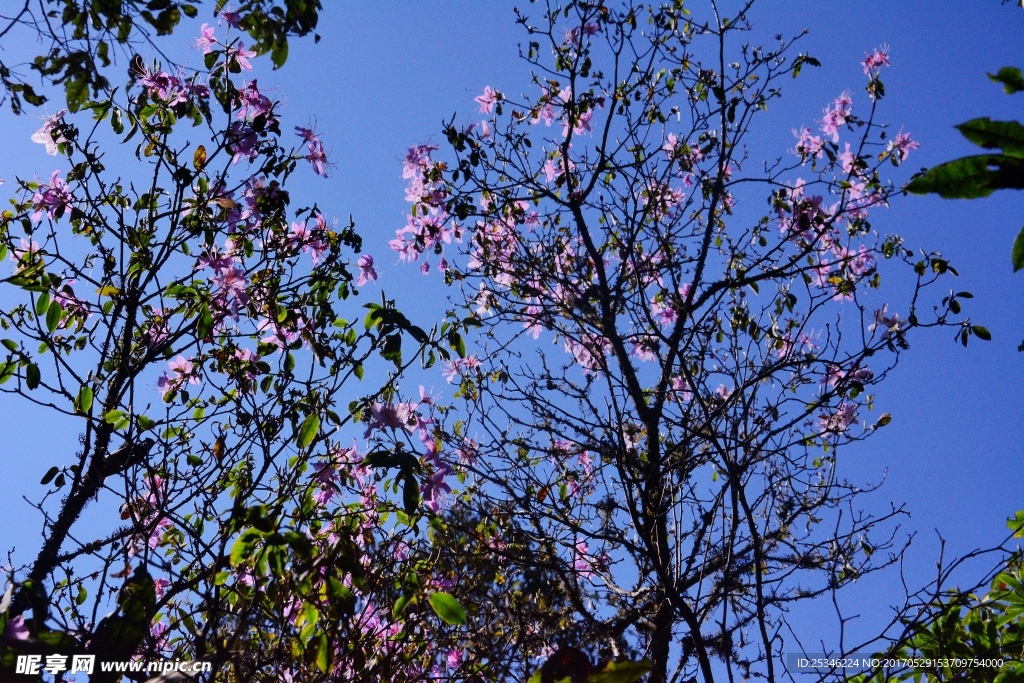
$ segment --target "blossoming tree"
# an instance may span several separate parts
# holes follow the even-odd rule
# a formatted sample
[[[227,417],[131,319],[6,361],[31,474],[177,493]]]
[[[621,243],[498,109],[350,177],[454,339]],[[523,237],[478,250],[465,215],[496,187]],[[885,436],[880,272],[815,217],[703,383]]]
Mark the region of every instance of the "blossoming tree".
[[[908,249],[897,235],[876,232],[871,222],[900,191],[885,176],[918,147],[907,132],[891,130],[877,119],[890,52],[884,46],[865,56],[865,93],[837,88],[816,125],[799,127],[774,158],[754,159],[747,146],[756,120],[779,98],[781,84],[818,62],[782,39],[766,47],[747,37],[749,2],[727,17],[713,3],[691,15],[679,1],[650,6],[579,0],[558,5],[542,1],[519,14],[533,89],[516,97],[490,85],[475,99],[483,121],[446,125],[447,154],[434,144],[411,148],[404,168],[412,210],[391,244],[402,260],[436,267],[457,293],[452,318],[480,326],[478,352],[449,362],[445,375],[465,401],[439,425],[461,483],[448,521],[463,532],[447,549],[468,567],[486,557],[494,562],[492,596],[506,580],[528,587],[527,577],[543,571],[555,619],[524,621],[502,600],[473,601],[466,640],[473,656],[486,659],[501,642],[510,671],[529,676],[531,657],[554,654],[543,681],[592,667],[593,658],[649,660],[651,682],[755,675],[778,681],[783,644],[795,650],[784,615],[793,602],[827,594],[898,559],[904,547],[893,531],[902,510],[864,511],[858,497],[869,488],[844,479],[841,454],[892,419],[875,405],[873,394],[920,328],[951,325],[963,338],[988,332],[959,318],[964,291],[929,296],[932,286],[956,272],[939,254]]]
[[[286,186],[295,174],[329,174],[326,148],[312,127],[284,127],[277,107],[252,78],[254,50],[246,49],[238,34],[260,18],[243,10],[220,12],[217,25],[203,24],[195,46],[204,54],[206,73],[169,72],[137,55],[131,60],[131,88],[82,105],[92,118],[63,111],[49,118],[33,138],[62,163],[43,180],[17,180],[12,208],[0,214],[0,258],[5,260],[0,390],[80,426],[77,452],[44,454],[39,493],[27,493],[41,514],[44,543],[28,566],[9,568],[0,607],[0,670],[11,676],[19,655],[46,655],[46,667],[28,674],[67,674],[70,655],[93,654],[101,661],[192,659],[210,662],[217,680],[350,680],[356,673],[376,679],[421,678],[447,656],[431,650],[429,633],[464,621],[463,609],[433,574],[416,525],[444,481],[430,429],[432,401],[396,402],[394,378],[418,356],[401,354],[404,336],[422,350],[448,357],[449,352],[383,298],[359,311],[351,299],[378,275],[351,222],[340,223],[318,205],[294,209]],[[396,583],[418,586],[417,609],[392,612]],[[112,135],[135,154],[124,169],[102,151]],[[366,438],[390,445],[389,455],[368,451],[358,421],[366,422]],[[88,514],[98,499],[120,515]],[[120,675],[97,669],[90,681],[119,680]],[[374,368],[381,381],[358,385]]]

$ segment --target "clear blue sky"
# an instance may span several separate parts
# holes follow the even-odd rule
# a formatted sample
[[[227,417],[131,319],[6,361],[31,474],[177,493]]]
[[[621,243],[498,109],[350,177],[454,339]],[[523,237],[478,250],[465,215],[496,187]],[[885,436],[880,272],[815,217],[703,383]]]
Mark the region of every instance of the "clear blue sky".
[[[918,534],[906,569],[912,586],[930,577],[938,551],[936,529],[948,540],[947,553],[957,554],[1002,538],[1008,513],[1024,507],[1024,356],[1015,350],[1024,337],[1024,274],[1012,275],[1009,248],[1024,219],[1024,193],[1003,192],[973,203],[903,196],[873,219],[876,231],[901,233],[909,244],[939,251],[960,271],[959,289],[975,293],[967,312],[993,332],[993,342],[974,341],[964,350],[946,332],[917,334],[897,371],[877,390],[879,408],[893,415],[893,422],[868,442],[846,451],[846,472],[853,480],[888,482],[870,501],[879,509],[905,502],[912,515],[905,528]],[[444,312],[446,292],[436,274],[423,279],[415,268],[401,268],[384,244],[403,223],[404,203],[400,159],[408,145],[440,137],[440,122],[455,113],[463,120],[477,119],[472,99],[487,84],[509,93],[524,90],[529,74],[516,55],[522,33],[514,23],[510,2],[429,2],[345,3],[328,0],[318,31],[323,41],[294,43],[285,69],[259,72],[260,85],[285,102],[286,125],[304,124],[315,116],[337,167],[328,181],[305,174],[296,198],[315,200],[341,217],[352,213],[381,274],[380,285],[422,324]],[[763,120],[754,140],[780,153],[793,146],[792,127],[813,123],[829,100],[848,87],[864,102],[861,58],[881,43],[891,46],[892,66],[885,73],[884,120],[910,131],[921,144],[908,161],[908,171],[975,151],[952,127],[975,116],[1024,119],[1024,95],[1007,96],[984,76],[1004,65],[1024,66],[1024,10],[994,0],[895,2],[765,1],[754,11],[752,42],[771,43],[773,35],[811,29],[801,48],[824,64],[788,84],[783,98]],[[1,397],[0,553],[16,544],[18,560],[27,561],[38,547],[39,518],[19,496],[38,490],[38,481],[56,454],[76,451],[74,435],[24,405]],[[40,122],[0,113],[0,177],[49,175],[53,160],[27,139]],[[846,598],[862,612],[865,631],[881,617],[888,600],[898,597],[896,573],[855,586]],[[183,45],[197,32],[185,29],[171,39]],[[199,53],[183,51],[192,63],[199,64]]]

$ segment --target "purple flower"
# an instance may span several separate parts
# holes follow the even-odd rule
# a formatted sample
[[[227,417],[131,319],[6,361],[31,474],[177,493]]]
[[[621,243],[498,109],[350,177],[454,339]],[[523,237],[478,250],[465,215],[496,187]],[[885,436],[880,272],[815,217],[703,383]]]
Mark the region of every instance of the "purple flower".
[[[483,94],[473,99],[479,104],[479,113],[490,114],[493,112],[496,103],[501,99],[501,95],[490,86],[486,86],[484,89]]]
[[[910,150],[919,148],[919,143],[912,140],[909,133],[905,133],[901,130],[894,139],[889,141],[887,149],[895,163],[903,162]]]
[[[235,121],[230,124],[226,134],[228,151],[233,155],[232,160],[233,165],[244,158],[250,161],[256,157],[258,152],[258,137],[251,125],[242,121]]]
[[[824,414],[819,415],[818,426],[824,431],[834,433],[842,433],[848,430],[851,425],[856,422],[857,414],[858,404],[849,402],[843,402],[833,414]]]
[[[67,110],[61,110],[52,116],[45,119],[42,127],[31,136],[31,141],[45,145],[47,153],[52,156],[57,154],[57,145],[68,143],[62,134],[58,134],[55,139],[53,133],[62,122]]]
[[[210,53],[212,49],[217,43],[215,36],[215,28],[205,23],[201,27],[201,36],[196,39],[196,47],[202,49],[204,55]]]
[[[173,392],[177,391],[187,383],[196,384],[201,383],[195,373],[195,369],[191,359],[186,359],[181,355],[168,363],[168,371],[164,372],[158,380],[157,385],[162,393],[162,398],[166,401]]]
[[[32,216],[32,221],[39,221],[44,211],[52,220],[58,212],[69,208],[74,200],[64,181],[59,176],[61,171],[57,170],[52,173],[49,184],[40,184],[32,199],[32,207],[35,211]]]
[[[23,615],[18,615],[9,619],[5,628],[3,635],[5,639],[9,640],[24,641],[29,639],[30,635],[29,630],[25,623]]]
[[[238,92],[236,105],[239,109],[235,115],[239,119],[254,118],[261,115],[268,116],[272,116],[273,110],[273,102],[260,92],[256,80],[254,79]]]
[[[171,584],[170,580],[163,578],[158,578],[154,580],[154,587],[156,594],[157,600],[160,600],[166,590]]]
[[[883,45],[868,55],[862,63],[865,75],[870,76],[877,76],[882,66],[890,66],[889,53],[889,46]]]
[[[256,51],[246,50],[244,43],[239,42],[236,48],[229,48],[228,52],[240,69],[246,71],[252,71],[252,66],[249,59],[256,56]]]
[[[898,312],[887,316],[887,304],[884,304],[882,309],[875,311],[875,322],[868,327],[870,332],[881,326],[884,330],[881,336],[882,340],[887,340],[894,336],[900,336],[905,330],[909,328],[909,322],[900,318]]]
[[[378,277],[376,270],[374,268],[374,258],[370,255],[361,255],[357,262],[360,272],[356,282],[356,286],[362,286],[369,281],[376,281]]]
[[[219,20],[224,20],[230,28],[240,28],[240,23],[242,19],[240,13],[232,9],[230,4],[218,13]]]

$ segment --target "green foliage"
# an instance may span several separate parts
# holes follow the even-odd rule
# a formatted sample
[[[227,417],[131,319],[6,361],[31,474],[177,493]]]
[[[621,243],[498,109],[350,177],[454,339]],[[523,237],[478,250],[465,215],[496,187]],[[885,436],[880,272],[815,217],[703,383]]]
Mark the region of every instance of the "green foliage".
[[[946,199],[971,199],[989,196],[993,191],[1001,189],[1024,189],[1024,125],[1016,121],[994,121],[987,117],[982,117],[955,126],[968,140],[985,149],[1001,150],[1002,154],[987,154],[964,157],[935,166],[912,180],[904,189],[915,194],[935,193]],[[988,74],[990,79],[1003,84],[1006,94],[1013,94],[1024,90],[1024,76],[1019,68],[1003,67],[996,75]],[[1015,272],[1024,267],[1024,228],[1013,243],[1011,255]]]
[[[460,626],[465,624],[467,620],[466,612],[458,600],[448,593],[444,592],[437,592],[432,594],[428,597],[428,601],[431,607],[438,617],[447,624]]]
[[[887,653],[878,655],[878,659],[910,661],[913,665],[897,670],[879,670],[866,672],[850,679],[850,683],[879,683],[893,681],[953,681],[1011,683],[1024,682],[1024,559],[1019,550],[1007,557],[1001,569],[991,581],[988,592],[983,595],[952,590],[927,606],[909,628],[901,643]],[[1024,511],[1019,511],[1007,524],[1019,537],[1024,537]]]
[[[987,74],[992,81],[1004,84],[1004,91],[1008,94],[1012,94],[1024,90],[1024,76],[1019,68],[1013,67],[1003,67],[995,74]]]
[[[569,647],[561,647],[530,677],[528,683],[636,683],[651,670],[651,664],[648,660],[636,661],[607,662],[596,667],[591,664],[586,654],[575,648]]]
[[[154,45],[153,36],[168,36],[180,27],[183,19],[198,17],[200,10],[200,0],[124,0],[117,2],[90,0],[44,0],[39,4],[48,9],[45,20],[24,12],[12,16],[0,29],[19,26],[35,34],[39,41],[51,46],[48,51],[29,60],[29,67],[47,83],[63,87],[67,107],[72,113],[81,110],[90,98],[111,90],[111,79],[106,70],[113,64],[113,49],[127,51],[146,43]],[[241,26],[253,41],[251,47],[259,54],[269,53],[275,68],[282,66],[289,55],[289,38],[307,36],[316,28],[322,6],[320,0],[253,0],[239,4],[235,10],[241,18]],[[22,113],[25,104],[37,107],[49,100],[16,74],[16,70],[0,61],[0,79],[15,114]],[[217,1],[214,6],[219,11],[227,3]]]

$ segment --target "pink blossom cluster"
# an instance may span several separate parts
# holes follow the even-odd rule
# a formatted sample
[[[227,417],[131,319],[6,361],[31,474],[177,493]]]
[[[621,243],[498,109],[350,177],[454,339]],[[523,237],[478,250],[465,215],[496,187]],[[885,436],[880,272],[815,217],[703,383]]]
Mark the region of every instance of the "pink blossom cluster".
[[[601,369],[605,357],[611,353],[611,343],[604,337],[593,334],[582,334],[579,340],[568,337],[565,338],[564,346],[566,351],[572,354],[578,364],[582,367],[585,374],[596,372]]]
[[[162,394],[163,400],[167,401],[173,393],[180,390],[187,384],[199,385],[200,381],[198,374],[198,370],[194,365],[191,358],[187,359],[180,355],[175,359],[169,361],[167,370],[158,378],[157,385]]]
[[[204,84],[196,82],[196,77],[187,80],[181,71],[174,75],[164,71],[154,73],[145,68],[138,81],[150,99],[162,102],[170,107],[186,104],[193,98],[202,99],[208,98],[210,94],[209,88]]]
[[[443,376],[449,383],[453,382],[455,378],[462,376],[473,376],[481,365],[481,361],[474,355],[470,355],[465,358],[458,358],[451,361],[446,364],[446,369],[442,372]]]
[[[694,170],[704,157],[699,146],[686,144],[679,140],[676,134],[669,132],[661,148],[665,153],[668,161],[676,166],[676,173],[681,176],[685,187],[692,187],[694,183]]]
[[[833,143],[838,143],[839,139],[839,129],[848,122],[852,120],[852,100],[849,91],[845,91],[833,101],[831,107],[825,109],[823,118],[821,124],[821,132],[827,136],[831,137]]]
[[[56,155],[58,150],[57,145],[64,144],[68,142],[62,133],[59,132],[59,127],[63,122],[64,115],[68,113],[67,110],[61,110],[52,116],[46,118],[42,127],[31,135],[31,141],[44,145],[48,154],[52,156]]]
[[[165,532],[174,526],[172,521],[164,515],[163,510],[166,497],[166,483],[162,476],[156,475],[149,475],[144,478],[145,490],[144,495],[127,504],[121,515],[125,516],[134,515],[138,521],[141,528],[150,527],[148,534],[135,535],[128,542],[128,554],[130,558],[147,547],[151,550],[157,548]]]
[[[406,226],[396,231],[396,238],[389,242],[389,247],[398,253],[401,261],[410,262],[418,260],[421,254],[430,251],[441,256],[439,268],[443,273],[447,268],[447,262],[444,258],[444,245],[463,239],[461,227],[454,221],[445,208],[447,193],[441,178],[444,166],[431,160],[431,152],[438,149],[436,145],[421,145],[409,148],[403,167],[402,177],[409,180],[406,192],[406,199],[414,204],[407,220]],[[430,267],[429,262],[424,262],[420,271],[428,274]]]
[[[574,100],[572,87],[560,88],[552,82],[551,87],[541,86],[542,94],[529,114],[529,124],[536,124],[542,121],[548,126],[557,121],[562,121],[562,138],[568,137],[571,129],[573,136],[592,132],[592,120],[595,109],[604,105],[605,98],[585,93]]]
[[[883,45],[869,54],[862,63],[865,75],[872,77],[876,77],[883,66],[890,66],[889,49],[888,45]]]
[[[56,214],[70,209],[75,199],[62,178],[59,170],[55,170],[52,174],[48,183],[40,183],[31,200],[33,209],[32,220],[35,222],[39,221],[45,212],[50,219],[55,218]]]
[[[51,292],[51,301],[57,302],[67,315],[60,320],[59,327],[64,328],[68,327],[74,318],[86,319],[92,315],[91,309],[88,303],[78,298],[75,293],[72,287],[77,281],[72,279],[66,282],[60,287]]]
[[[298,136],[302,138],[307,147],[307,153],[303,158],[309,161],[315,173],[325,178],[328,177],[327,170],[332,167],[332,163],[328,162],[324,145],[318,134],[313,127],[297,127],[295,129]]]
[[[580,36],[584,35],[588,37],[594,36],[600,32],[600,25],[593,22],[588,22],[583,25],[567,29],[563,43],[565,45],[573,45],[579,42]]]
[[[229,253],[221,254],[214,244],[199,258],[195,270],[211,268],[214,273],[211,282],[216,289],[211,304],[218,322],[222,321],[225,317],[231,317],[237,322],[239,318],[239,310],[248,304],[250,298],[247,292],[247,279],[244,267]]]
[[[828,433],[844,433],[857,421],[857,411],[859,407],[857,403],[843,401],[833,413],[823,413],[819,415],[818,424],[819,428]]]
[[[309,253],[315,266],[319,264],[321,257],[331,248],[326,238],[327,227],[325,219],[320,215],[314,219],[312,228],[304,221],[291,223],[288,239],[288,247],[297,250],[301,249],[302,253]]]
[[[847,381],[856,382],[864,384],[873,380],[874,374],[868,367],[854,367],[848,371],[844,370],[838,365],[829,365],[820,383],[829,388],[835,388]]]
[[[370,408],[370,416],[364,438],[368,438],[376,431],[415,434],[424,447],[424,451],[421,457],[422,461],[429,465],[428,471],[421,481],[421,496],[424,504],[435,513],[442,508],[444,495],[452,491],[445,478],[454,472],[452,468],[442,457],[431,426],[434,421],[432,417],[424,417],[419,411],[420,405],[433,406],[432,400],[421,386],[420,391],[422,399],[420,403],[409,402],[389,403],[374,402]]]

